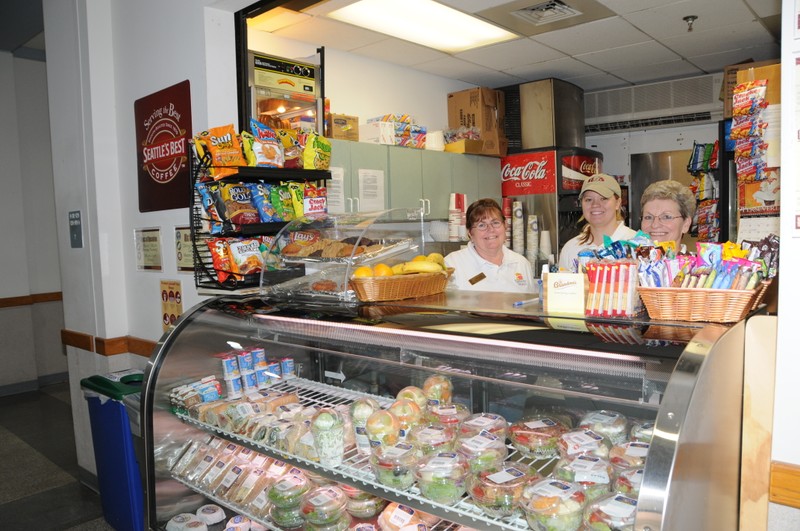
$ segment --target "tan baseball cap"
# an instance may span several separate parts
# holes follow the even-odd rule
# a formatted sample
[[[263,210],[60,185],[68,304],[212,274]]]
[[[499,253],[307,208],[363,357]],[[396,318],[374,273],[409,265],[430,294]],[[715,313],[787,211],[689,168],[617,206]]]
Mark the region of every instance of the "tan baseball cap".
[[[607,174],[597,173],[585,179],[581,189],[580,196],[581,196],[587,191],[591,190],[599,194],[605,198],[609,198],[615,195],[621,198],[621,189],[619,184],[615,178]]]

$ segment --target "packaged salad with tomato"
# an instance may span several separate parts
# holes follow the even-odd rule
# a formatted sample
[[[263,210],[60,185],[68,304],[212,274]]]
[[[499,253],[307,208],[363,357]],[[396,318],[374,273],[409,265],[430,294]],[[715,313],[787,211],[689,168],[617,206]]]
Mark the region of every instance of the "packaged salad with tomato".
[[[513,515],[517,510],[518,504],[522,498],[525,487],[533,478],[530,468],[522,463],[508,461],[469,476],[467,491],[474,503],[478,506],[489,516],[500,518]]]
[[[637,500],[619,493],[614,493],[599,499],[592,503],[586,508],[583,520],[587,529],[594,531],[633,531],[637,505]]]
[[[529,490],[530,497],[522,506],[527,522],[532,529],[543,531],[576,531],[581,528],[583,513],[586,503],[586,498],[583,488],[577,483],[554,479],[544,479],[534,484]]]
[[[535,415],[523,419],[509,426],[509,437],[514,447],[525,456],[537,459],[555,458],[558,454],[558,443],[561,436],[568,431],[567,426],[557,419],[542,415]]]
[[[416,464],[414,474],[420,490],[425,497],[435,502],[448,505],[460,500],[466,490],[466,483],[469,471],[467,460],[462,454],[451,452],[442,452],[437,454],[424,457]]]

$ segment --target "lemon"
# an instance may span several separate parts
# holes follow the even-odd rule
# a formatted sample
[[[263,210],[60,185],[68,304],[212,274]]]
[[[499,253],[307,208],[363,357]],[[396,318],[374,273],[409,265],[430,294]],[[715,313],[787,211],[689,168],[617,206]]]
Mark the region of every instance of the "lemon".
[[[389,276],[393,276],[394,273],[391,267],[382,263],[378,263],[373,268],[374,272],[374,276],[379,277]]]
[[[426,255],[417,255],[410,261],[427,261],[428,259]]]
[[[373,277],[374,273],[373,269],[369,266],[360,266],[353,272],[353,277]]]

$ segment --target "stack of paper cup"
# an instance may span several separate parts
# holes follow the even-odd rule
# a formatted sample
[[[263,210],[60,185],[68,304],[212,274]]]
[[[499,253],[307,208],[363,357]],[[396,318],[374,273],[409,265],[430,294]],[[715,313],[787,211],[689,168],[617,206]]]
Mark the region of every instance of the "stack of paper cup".
[[[541,230],[540,234],[539,255],[546,259],[552,254],[552,248],[549,230]]]
[[[451,192],[450,197],[448,220],[448,239],[452,242],[456,242],[460,240],[459,231],[459,227],[461,223],[461,210],[457,208],[456,199],[456,194]]]
[[[523,207],[521,201],[514,201],[512,207],[512,250],[520,254],[524,254],[525,236],[525,228],[523,211]]]
[[[526,257],[531,264],[535,267],[535,263],[538,259],[539,243],[538,217],[534,214],[529,214],[527,217],[527,222],[526,226],[527,230],[526,235]]]
[[[506,232],[505,245],[507,246],[511,244],[512,220],[513,202],[512,198],[504,197],[502,206],[503,210],[503,214],[505,219],[505,234]]]

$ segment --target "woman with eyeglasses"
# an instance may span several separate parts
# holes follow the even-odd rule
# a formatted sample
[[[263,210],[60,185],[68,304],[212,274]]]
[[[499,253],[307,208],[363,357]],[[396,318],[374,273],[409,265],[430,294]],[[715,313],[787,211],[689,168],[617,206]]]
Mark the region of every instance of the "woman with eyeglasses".
[[[534,288],[531,265],[525,257],[505,247],[505,219],[500,206],[495,200],[486,198],[473,202],[468,208],[466,214],[466,226],[469,236],[467,247],[449,254],[445,258],[445,266],[455,268],[450,283],[458,289],[480,291],[515,292],[533,292]]]
[[[641,230],[647,233],[655,243],[673,241],[679,250],[683,235],[689,231],[696,208],[696,200],[694,194],[686,185],[674,180],[662,180],[651,183],[644,191],[641,198]]]
[[[621,210],[621,187],[614,177],[606,174],[598,173],[586,178],[582,186],[579,198],[582,210],[582,219],[586,222],[579,234],[565,243],[559,254],[559,270],[569,272],[578,272],[578,253],[584,249],[599,248],[604,245],[604,236],[608,236],[614,241],[631,239],[637,232],[624,225]]]

